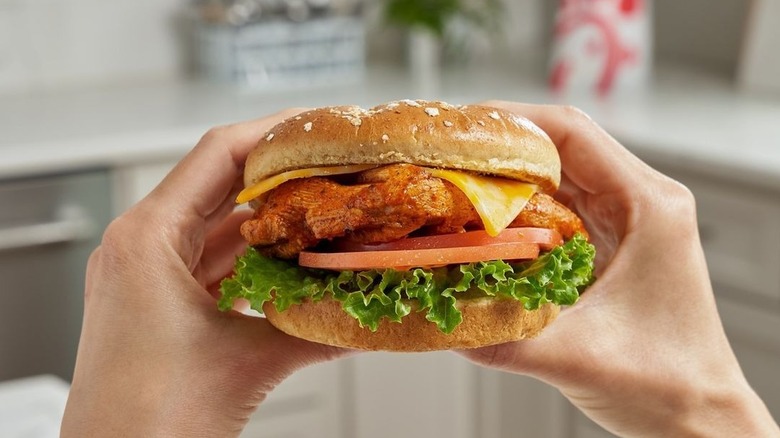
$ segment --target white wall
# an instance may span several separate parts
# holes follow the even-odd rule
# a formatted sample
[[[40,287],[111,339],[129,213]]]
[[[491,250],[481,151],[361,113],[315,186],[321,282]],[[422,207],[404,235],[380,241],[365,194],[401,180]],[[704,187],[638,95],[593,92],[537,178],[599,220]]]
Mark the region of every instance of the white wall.
[[[123,1],[88,0],[0,0],[0,93],[12,93],[35,89],[87,84],[96,84],[170,76],[178,72],[181,60],[175,23],[175,13],[183,0],[145,0]]]

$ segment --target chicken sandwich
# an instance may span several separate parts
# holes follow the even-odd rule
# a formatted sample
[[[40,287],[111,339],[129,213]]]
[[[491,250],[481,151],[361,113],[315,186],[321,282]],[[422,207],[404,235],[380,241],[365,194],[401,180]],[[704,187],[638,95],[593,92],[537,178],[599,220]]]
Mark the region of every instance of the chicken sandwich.
[[[550,196],[559,188],[561,168],[556,147],[543,131],[526,119],[495,108],[475,105],[455,106],[441,102],[405,100],[366,109],[355,107],[331,107],[312,110],[283,121],[265,134],[247,160],[244,179],[246,187],[236,201],[250,203],[256,214],[240,228],[250,247],[237,261],[234,275],[222,282],[219,307],[227,311],[237,299],[245,299],[277,328],[293,336],[331,345],[370,350],[419,351],[479,347],[536,336],[557,316],[561,305],[572,305],[592,279],[594,251],[580,217]]]

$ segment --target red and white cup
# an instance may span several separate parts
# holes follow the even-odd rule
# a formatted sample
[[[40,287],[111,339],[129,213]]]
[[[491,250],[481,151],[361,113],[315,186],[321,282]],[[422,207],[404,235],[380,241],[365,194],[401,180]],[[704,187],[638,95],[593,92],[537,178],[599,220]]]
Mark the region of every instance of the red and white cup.
[[[549,85],[554,92],[564,94],[593,94],[604,96],[641,90],[646,87],[650,79],[652,67],[652,55],[651,0],[560,0],[555,20],[549,78]]]

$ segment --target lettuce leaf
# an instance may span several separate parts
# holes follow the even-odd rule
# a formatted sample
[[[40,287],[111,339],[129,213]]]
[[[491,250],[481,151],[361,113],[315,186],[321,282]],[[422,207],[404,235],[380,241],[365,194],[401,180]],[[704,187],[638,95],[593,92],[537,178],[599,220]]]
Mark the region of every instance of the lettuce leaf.
[[[376,332],[383,317],[398,323],[413,310],[409,300],[417,300],[417,311],[424,312],[427,320],[435,324],[443,333],[451,333],[462,321],[462,316],[456,305],[457,299],[491,296],[519,300],[527,310],[534,310],[545,304],[572,305],[577,301],[580,292],[593,281],[593,263],[596,249],[578,234],[567,242],[532,261],[511,264],[500,260],[464,264],[438,268],[397,271],[393,269],[337,272],[302,268],[294,262],[268,258],[251,248],[237,260],[233,277],[223,280],[218,306],[221,311],[229,310],[236,299],[242,298],[248,300],[252,309],[261,312],[264,303],[272,301],[277,311],[282,312],[290,307],[308,300],[317,301],[328,295],[341,302],[345,312],[357,319],[361,326]]]

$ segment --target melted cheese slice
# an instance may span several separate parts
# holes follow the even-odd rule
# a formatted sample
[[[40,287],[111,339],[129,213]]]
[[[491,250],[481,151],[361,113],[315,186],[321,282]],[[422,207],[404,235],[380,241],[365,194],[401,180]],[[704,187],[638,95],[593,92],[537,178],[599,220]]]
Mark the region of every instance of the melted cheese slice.
[[[429,169],[430,173],[436,177],[447,180],[464,192],[475,208],[483,222],[486,232],[491,236],[496,236],[502,231],[515,219],[538,189],[536,185],[503,178],[482,176],[459,171],[436,169]]]
[[[361,172],[378,166],[375,165],[346,165],[342,166],[334,166],[310,168],[288,171],[261,181],[241,191],[236,198],[236,203],[241,204],[250,201],[275,188],[285,182],[294,179],[319,176],[328,176]]]
[[[536,185],[503,178],[482,176],[460,171],[436,169],[429,168],[431,175],[448,181],[464,192],[475,208],[483,222],[486,232],[492,236],[496,236],[508,226],[517,216],[538,189]],[[294,179],[318,176],[326,176],[361,172],[378,166],[375,165],[346,165],[342,166],[321,167],[302,169],[285,172],[261,181],[241,191],[236,199],[236,203],[244,203],[257,198],[285,182]]]

